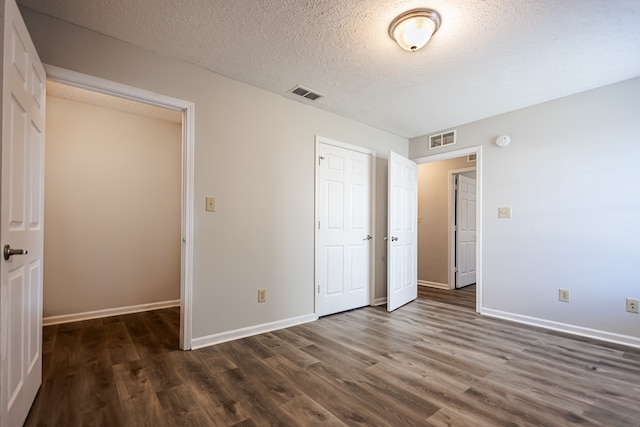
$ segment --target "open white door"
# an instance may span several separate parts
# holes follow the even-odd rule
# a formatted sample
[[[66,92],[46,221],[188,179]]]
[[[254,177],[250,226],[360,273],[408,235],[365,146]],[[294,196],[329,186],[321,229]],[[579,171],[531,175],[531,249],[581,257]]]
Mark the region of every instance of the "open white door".
[[[42,350],[41,345],[43,253],[44,149],[45,106],[45,72],[14,0],[4,0],[3,35],[2,126],[2,163],[1,167],[0,238],[4,256],[0,263],[0,346],[1,350],[0,379],[0,427],[22,426],[42,381]],[[16,253],[10,257],[9,248]]]
[[[476,283],[476,180],[458,174],[457,179],[456,205],[456,288],[460,288]]]
[[[372,238],[371,223],[371,182],[373,155],[324,143],[317,143],[318,160],[317,167],[317,243],[317,285],[316,313],[321,316],[361,307],[369,304],[370,272],[370,259]]]
[[[417,165],[412,161],[394,152],[389,152],[388,179],[388,219],[387,286],[387,310],[391,311],[417,298]]]

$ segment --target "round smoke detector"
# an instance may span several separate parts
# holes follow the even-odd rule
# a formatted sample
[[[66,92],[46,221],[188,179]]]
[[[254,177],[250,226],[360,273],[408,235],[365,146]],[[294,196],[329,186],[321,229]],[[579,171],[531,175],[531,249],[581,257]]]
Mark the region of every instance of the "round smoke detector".
[[[502,148],[506,147],[510,144],[511,140],[509,136],[507,135],[501,135],[496,139],[495,143],[498,147]]]

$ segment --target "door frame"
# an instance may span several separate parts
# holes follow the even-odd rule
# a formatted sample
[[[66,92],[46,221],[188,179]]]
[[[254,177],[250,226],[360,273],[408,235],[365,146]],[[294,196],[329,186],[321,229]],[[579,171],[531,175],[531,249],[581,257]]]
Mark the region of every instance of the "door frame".
[[[456,248],[455,231],[454,227],[455,223],[456,213],[455,176],[465,172],[476,171],[476,166],[471,166],[473,167],[461,168],[448,171],[448,228],[449,232],[448,237],[448,255],[449,277],[449,288],[453,290],[455,287]],[[477,217],[476,219],[476,228],[477,226]]]
[[[190,351],[192,339],[192,311],[193,277],[194,193],[194,157],[195,135],[195,105],[190,102],[107,80],[43,63],[48,80],[54,81],[89,90],[182,112],[182,134],[181,231],[182,242],[181,249],[180,314],[180,349]]]
[[[319,255],[318,222],[320,217],[319,212],[319,175],[320,171],[318,166],[319,144],[325,144],[369,155],[371,156],[370,181],[370,204],[371,234],[373,237],[370,243],[369,266],[369,306],[375,305],[375,245],[376,239],[375,232],[376,230],[375,223],[376,165],[376,152],[373,150],[316,135],[315,137],[314,156],[314,244],[314,285],[313,289],[314,303],[314,313],[318,314],[317,303],[318,305],[317,291],[319,284],[318,268],[319,262]]]
[[[476,181],[477,185],[476,204],[476,224],[477,228],[476,239],[476,280],[476,312],[482,313],[482,283],[483,279],[482,256],[482,198],[482,146],[479,145],[470,147],[411,159],[418,164],[429,163],[476,154]],[[451,248],[448,256],[451,257]],[[453,283],[450,277],[450,286]],[[448,195],[451,197],[451,190]]]

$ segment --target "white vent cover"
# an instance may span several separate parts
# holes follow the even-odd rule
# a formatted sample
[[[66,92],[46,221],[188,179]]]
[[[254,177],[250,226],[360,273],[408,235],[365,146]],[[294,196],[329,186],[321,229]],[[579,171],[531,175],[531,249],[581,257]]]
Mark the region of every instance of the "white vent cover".
[[[429,149],[439,148],[447,145],[451,145],[456,143],[456,130],[445,132],[438,134],[429,136]]]
[[[324,96],[320,94],[302,86],[298,85],[290,90],[289,92],[300,96],[310,100],[314,101]]]

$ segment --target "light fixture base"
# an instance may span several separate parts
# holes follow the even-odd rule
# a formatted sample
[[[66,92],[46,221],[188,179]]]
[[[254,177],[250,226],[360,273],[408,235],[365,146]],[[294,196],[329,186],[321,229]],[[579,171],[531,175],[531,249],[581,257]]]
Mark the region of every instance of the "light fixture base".
[[[404,13],[395,18],[391,23],[388,30],[389,36],[403,49],[409,51],[415,51],[423,47],[438,30],[441,23],[441,18],[438,12],[434,10],[425,8],[411,10]],[[432,28],[423,29],[421,24],[425,22]],[[417,24],[410,28],[412,22]]]

